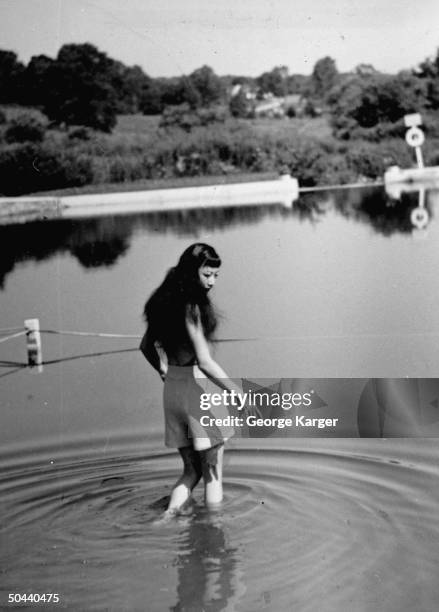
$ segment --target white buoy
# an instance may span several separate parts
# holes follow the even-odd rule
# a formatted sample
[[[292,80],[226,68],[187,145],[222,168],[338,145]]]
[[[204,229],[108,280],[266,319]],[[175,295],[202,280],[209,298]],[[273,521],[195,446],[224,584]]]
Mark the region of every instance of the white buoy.
[[[39,374],[43,371],[42,358],[42,348],[39,319],[28,319],[23,322],[26,330],[26,339],[28,363],[29,367],[36,367]]]
[[[410,168],[400,168],[397,166],[392,166],[385,171],[384,177],[385,189],[390,198],[398,199],[401,197],[401,193],[417,191],[421,188],[437,188],[439,185],[439,166],[429,166],[425,167],[421,148],[425,141],[425,135],[423,131],[419,126],[422,125],[422,117],[418,112],[404,116],[404,121],[407,131],[405,137],[407,144],[414,149],[417,163],[416,167]],[[420,213],[418,220],[424,218],[424,214]]]

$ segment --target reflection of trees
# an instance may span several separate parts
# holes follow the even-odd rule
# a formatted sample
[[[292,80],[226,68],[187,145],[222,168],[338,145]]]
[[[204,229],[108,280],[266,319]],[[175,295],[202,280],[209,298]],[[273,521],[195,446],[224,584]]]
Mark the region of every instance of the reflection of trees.
[[[185,210],[156,212],[137,217],[136,225],[162,233],[175,233],[179,235],[196,235],[201,231],[208,231],[227,228],[239,225],[246,225],[257,223],[269,216],[287,216],[291,214],[291,210],[276,206],[263,205],[261,206],[253,206],[218,208],[189,209]]]
[[[413,227],[410,220],[410,213],[417,205],[417,194],[403,194],[399,201],[390,201],[383,189],[379,187],[367,187],[359,189],[345,189],[318,191],[306,193],[300,197],[299,201],[295,203],[294,209],[300,218],[308,218],[315,221],[329,210],[334,209],[346,217],[370,225],[378,232],[388,236],[395,232],[402,232],[407,233],[412,231]]]
[[[234,609],[245,589],[240,580],[241,570],[239,566],[238,550],[227,543],[219,515],[213,514],[204,518],[200,516],[192,517],[189,525],[179,538],[179,550],[177,562],[178,572],[177,603],[170,609],[174,612],[182,612],[188,610],[194,612],[213,611],[221,611],[227,609]]]
[[[391,200],[381,187],[367,187],[360,189],[335,190],[331,192],[334,208],[346,217],[369,225],[379,233],[388,236],[396,232],[405,233],[411,233],[414,229],[410,219],[411,211],[418,206],[419,198],[418,192],[408,193],[402,193],[400,200]],[[319,209],[319,199],[314,205],[314,211]],[[427,199],[426,207],[431,218],[431,212]],[[328,200],[328,192],[324,197]]]
[[[2,257],[0,264],[0,287],[3,287],[6,275],[13,270],[16,263],[29,260],[41,261],[60,253],[71,253],[86,268],[112,265],[129,250],[131,236],[135,230],[164,233],[170,232],[179,235],[195,235],[199,232],[245,224],[257,223],[268,215],[287,215],[291,212],[280,207],[266,206],[243,207],[168,211],[150,213],[141,215],[111,216],[79,220],[71,220],[41,221],[0,227],[0,241],[8,246],[7,252]]]
[[[82,265],[87,268],[93,267],[108,266],[115,264],[118,258],[128,250],[129,246],[126,241],[117,237],[115,237],[105,242],[90,242],[79,245],[70,249],[71,253],[75,256]]]
[[[376,188],[374,189],[364,189],[362,194],[356,194],[356,201],[352,199],[351,191],[344,193],[336,198],[336,206],[344,215],[366,223],[370,225],[378,232],[388,236],[396,232],[409,233],[413,231],[413,226],[410,220],[410,214],[413,208],[417,207],[417,194],[402,194],[400,200],[389,201],[384,190]],[[347,199],[350,193],[351,199]]]
[[[4,250],[0,262],[0,286],[3,287],[5,278],[8,273],[12,271],[16,263],[29,260],[40,261],[46,259],[51,256],[59,250],[64,251],[66,250],[65,244],[69,233],[66,225],[57,223],[38,222],[16,225],[0,226],[0,241],[2,245],[9,245]]]
[[[30,260],[41,261],[52,257],[56,254],[69,252],[76,257],[84,267],[109,266],[115,263],[119,257],[125,253],[129,247],[128,239],[131,233],[130,224],[124,219],[118,219],[117,224],[112,217],[77,221],[67,220],[63,221],[37,222],[6,226],[0,226],[0,241],[4,244],[8,244],[7,252],[2,257],[0,263],[0,287],[3,287],[6,275],[13,270],[16,263]]]
[[[131,237],[134,231],[166,233],[195,237],[201,232],[259,223],[268,217],[288,218],[292,215],[302,219],[315,221],[324,216],[329,209],[335,209],[344,216],[372,226],[376,231],[388,236],[395,232],[410,233],[413,229],[410,219],[410,213],[418,204],[418,193],[403,194],[400,200],[390,202],[381,188],[372,187],[364,189],[330,190],[302,194],[298,201],[289,209],[279,206],[248,206],[221,208],[206,208],[183,210],[172,210],[124,216],[110,216],[81,220],[65,220],[41,221],[0,227],[0,242],[9,246],[3,254],[0,263],[0,288],[2,288],[7,274],[12,271],[16,263],[29,260],[40,261],[59,253],[71,253],[85,267],[111,266],[128,251]]]

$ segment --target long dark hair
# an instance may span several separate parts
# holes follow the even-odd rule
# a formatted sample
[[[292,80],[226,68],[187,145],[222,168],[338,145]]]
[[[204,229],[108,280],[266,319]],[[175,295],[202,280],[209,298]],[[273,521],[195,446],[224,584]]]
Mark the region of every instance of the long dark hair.
[[[180,345],[188,342],[185,321],[188,314],[196,321],[200,318],[205,335],[208,340],[212,339],[217,325],[217,314],[206,292],[200,284],[198,272],[201,267],[206,266],[217,268],[221,266],[221,259],[212,247],[203,243],[195,243],[188,247],[181,256],[177,265],[169,270],[164,280],[147,301],[144,308],[144,317],[153,338],[161,343],[165,351],[171,351]]]

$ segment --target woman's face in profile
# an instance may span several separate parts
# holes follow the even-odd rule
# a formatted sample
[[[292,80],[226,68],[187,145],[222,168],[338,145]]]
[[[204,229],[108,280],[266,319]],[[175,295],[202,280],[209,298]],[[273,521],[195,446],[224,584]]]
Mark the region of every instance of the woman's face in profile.
[[[208,266],[203,266],[199,268],[198,274],[201,286],[207,291],[208,291],[214,286],[219,273],[219,269]]]

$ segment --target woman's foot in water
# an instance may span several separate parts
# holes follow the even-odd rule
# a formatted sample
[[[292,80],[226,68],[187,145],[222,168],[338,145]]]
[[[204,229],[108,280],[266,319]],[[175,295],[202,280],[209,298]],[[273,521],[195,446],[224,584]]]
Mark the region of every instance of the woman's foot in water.
[[[158,526],[166,524],[173,520],[179,513],[178,509],[167,509],[162,513],[160,517],[153,521],[153,524]]]

